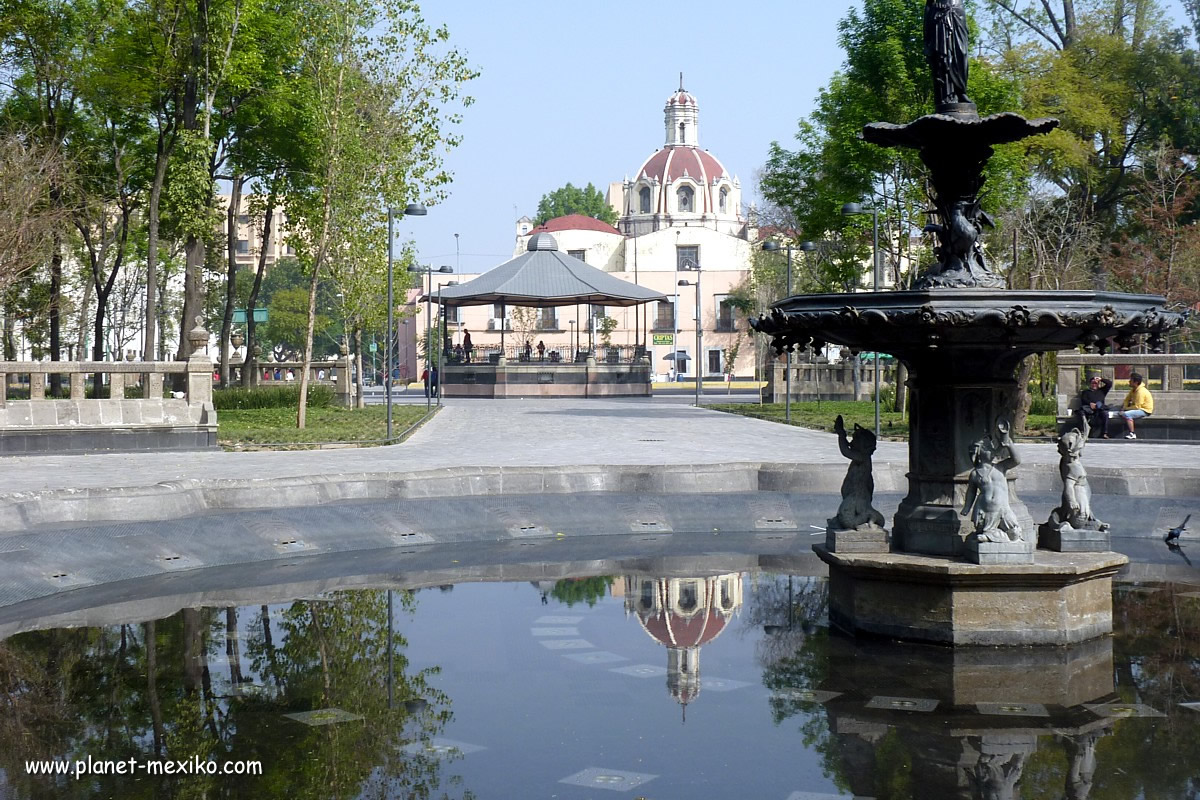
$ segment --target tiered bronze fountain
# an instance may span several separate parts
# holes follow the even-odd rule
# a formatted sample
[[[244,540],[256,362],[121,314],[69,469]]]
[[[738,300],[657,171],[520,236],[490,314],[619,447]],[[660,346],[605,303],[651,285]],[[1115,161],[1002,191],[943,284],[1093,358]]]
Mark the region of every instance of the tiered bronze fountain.
[[[863,486],[861,465],[852,468],[843,489],[844,503],[831,523],[826,543],[814,547],[830,568],[832,621],[850,631],[953,644],[1065,644],[1111,633],[1111,576],[1127,559],[1109,551],[1107,535],[1097,524],[1074,537],[1069,528],[1039,549],[1035,522],[1015,491],[1019,457],[1007,430],[1017,399],[1016,368],[1030,354],[1078,348],[1125,350],[1144,340],[1153,352],[1161,352],[1167,332],[1183,323],[1182,315],[1163,310],[1163,297],[1106,292],[1011,290],[990,267],[979,241],[983,226],[991,224],[978,199],[993,146],[1045,133],[1057,126],[1057,119],[1027,120],[1013,112],[981,117],[966,94],[968,41],[962,0],[927,0],[925,15],[925,47],[935,86],[935,112],[905,125],[874,123],[864,127],[863,138],[880,146],[915,148],[930,171],[935,207],[936,260],[907,291],[789,296],[751,324],[770,337],[777,352],[828,344],[892,354],[909,368],[911,394],[908,492],[895,515],[890,535],[872,520],[868,487]]]

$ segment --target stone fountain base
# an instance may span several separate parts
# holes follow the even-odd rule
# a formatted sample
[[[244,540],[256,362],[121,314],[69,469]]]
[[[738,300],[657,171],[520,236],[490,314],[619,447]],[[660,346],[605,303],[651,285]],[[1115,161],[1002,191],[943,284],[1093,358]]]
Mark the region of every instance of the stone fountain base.
[[[1129,560],[1118,553],[1057,553],[1037,550],[1032,564],[979,565],[941,557],[901,553],[834,553],[821,544],[812,548],[829,567],[830,622],[846,632],[941,644],[997,646],[1030,645],[1069,645],[1112,633],[1111,581],[1114,574]]]

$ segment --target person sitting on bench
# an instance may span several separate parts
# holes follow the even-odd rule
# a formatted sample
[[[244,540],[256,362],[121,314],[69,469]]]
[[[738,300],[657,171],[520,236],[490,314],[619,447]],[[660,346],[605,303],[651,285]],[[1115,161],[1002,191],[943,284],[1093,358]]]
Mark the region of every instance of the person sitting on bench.
[[[1109,438],[1107,431],[1108,408],[1105,402],[1107,394],[1112,386],[1112,381],[1099,375],[1092,375],[1088,387],[1081,392],[1079,413],[1086,421],[1092,436],[1105,438]]]
[[[1144,385],[1144,377],[1140,374],[1135,372],[1130,375],[1130,390],[1123,402],[1120,415],[1125,421],[1127,432],[1124,438],[1129,439],[1136,439],[1134,420],[1152,415],[1154,410],[1154,403],[1151,395]]]

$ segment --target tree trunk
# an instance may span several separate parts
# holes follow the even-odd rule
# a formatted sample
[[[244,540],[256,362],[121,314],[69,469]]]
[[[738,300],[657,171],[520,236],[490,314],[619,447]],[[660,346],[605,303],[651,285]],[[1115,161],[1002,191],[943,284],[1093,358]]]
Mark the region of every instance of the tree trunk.
[[[148,235],[146,265],[146,284],[145,329],[143,347],[143,360],[148,361],[155,359],[156,324],[159,317],[158,308],[158,256],[161,196],[167,171],[169,150],[165,140],[164,132],[160,130],[157,141],[155,171],[150,192],[147,214]]]
[[[302,429],[306,427],[307,392],[311,362],[313,357],[316,310],[316,301],[319,283],[320,265],[319,257],[314,264],[312,277],[310,284],[307,311],[306,334],[301,369],[297,422],[297,428]]]
[[[254,281],[249,294],[246,306],[247,321],[246,326],[246,352],[243,363],[242,384],[246,387],[257,385],[259,364],[255,359],[254,350],[256,339],[256,324],[254,318],[254,313],[261,288],[266,266],[268,247],[271,241],[273,220],[277,202],[277,194],[272,189],[268,194],[264,215],[263,234]]]
[[[229,667],[231,684],[236,688],[244,683],[244,679],[241,666],[240,643],[238,636],[237,611],[236,607],[231,606],[226,608],[226,654]]]
[[[185,333],[195,325],[195,317],[203,315],[204,301],[204,292],[203,273],[206,255],[205,242],[190,234],[185,245],[185,281],[177,360],[187,360],[192,355],[192,348]]]
[[[156,622],[151,621],[143,624],[146,653],[147,693],[152,720],[153,742],[155,756],[161,759],[165,738],[165,731],[161,703],[157,686],[157,655]]]
[[[360,409],[365,408],[365,403],[363,379],[362,331],[360,327],[354,330],[354,385],[356,393],[355,403],[355,407]]]
[[[1017,389],[1016,406],[1012,423],[1013,433],[1022,434],[1026,433],[1026,425],[1031,403],[1031,397],[1028,390],[1028,386],[1032,372],[1034,356],[1028,356],[1021,361],[1016,374]]]
[[[56,232],[54,239],[54,251],[50,261],[49,331],[50,345],[50,361],[55,362],[61,361],[61,304],[63,248],[62,236]],[[62,394],[62,374],[53,372],[50,376],[50,394],[56,398]]]
[[[230,200],[227,212],[227,265],[225,302],[219,338],[220,368],[220,384],[222,388],[230,387],[232,322],[236,298],[238,223],[240,212],[243,186],[245,178],[243,174],[236,174],[232,177]],[[259,249],[266,250],[265,244]]]
[[[75,345],[75,356],[77,360],[86,360],[86,343],[88,326],[87,322],[88,312],[92,299],[93,281],[84,281],[84,294],[79,309],[79,318],[77,328],[77,337]]]

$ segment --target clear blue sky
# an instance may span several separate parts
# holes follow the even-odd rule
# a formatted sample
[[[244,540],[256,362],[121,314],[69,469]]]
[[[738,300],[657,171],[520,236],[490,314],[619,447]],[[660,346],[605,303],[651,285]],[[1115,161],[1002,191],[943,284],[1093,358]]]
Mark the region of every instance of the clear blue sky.
[[[747,4],[702,0],[671,6],[626,0],[584,3],[571,0],[531,0],[518,4],[486,4],[473,0],[425,0],[422,10],[429,24],[448,24],[452,40],[482,73],[467,89],[477,101],[464,112],[463,144],[448,155],[447,164],[455,176],[448,199],[423,217],[399,219],[397,235],[415,240],[422,263],[455,265],[455,233],[459,233],[461,271],[478,273],[508,260],[514,245],[514,221],[523,214],[533,217],[540,196],[568,182],[582,186],[592,181],[603,192],[609,183],[632,175],[644,159],[664,143],[662,106],[684,72],[685,88],[696,96],[700,107],[700,141],[742,182],[744,202],[755,198],[757,170],[761,169],[771,140],[790,145],[799,118],[809,113],[814,97],[844,60],[836,41],[836,24],[852,4],[851,0],[760,0]],[[1181,25],[1184,18],[1176,0],[1168,1]]]

